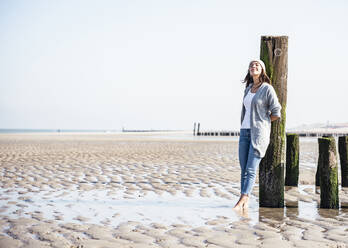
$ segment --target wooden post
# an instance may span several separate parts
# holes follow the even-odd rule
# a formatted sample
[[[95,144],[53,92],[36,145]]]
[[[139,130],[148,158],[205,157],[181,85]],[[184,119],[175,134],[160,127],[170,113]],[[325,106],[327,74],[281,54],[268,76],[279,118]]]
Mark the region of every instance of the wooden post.
[[[196,123],[194,123],[193,135],[195,136],[196,132],[195,133],[196,127]]]
[[[197,135],[200,136],[201,135],[200,132],[200,123],[198,123],[197,130]]]
[[[339,153],[340,157],[341,173],[341,186],[344,187],[348,187],[348,136],[342,136],[340,137],[339,138]]]
[[[299,170],[299,135],[297,134],[287,134],[286,137],[286,168],[285,185],[288,186],[298,186]]]
[[[319,160],[320,160],[319,164],[321,165],[320,170],[320,208],[328,208],[335,209],[339,208],[338,183],[338,174],[337,155],[335,141],[333,137],[318,138],[319,148]]]
[[[321,169],[322,171],[323,165],[323,160],[322,156],[324,153],[324,151],[320,149],[322,149],[324,148],[320,146],[319,140],[320,138],[318,138],[318,147],[319,145],[318,152],[318,160],[316,173],[315,178],[315,186],[316,186],[318,190],[320,186]],[[323,135],[321,138],[328,138],[328,136]],[[316,192],[319,193],[319,192],[320,191]]]
[[[284,175],[285,153],[285,134],[286,112],[287,90],[288,57],[288,36],[262,36],[261,41],[260,58],[265,64],[267,73],[276,92],[280,103],[282,107],[281,114],[281,119],[272,122],[271,129],[270,143],[266,153],[260,164],[259,173],[259,207],[284,207]]]

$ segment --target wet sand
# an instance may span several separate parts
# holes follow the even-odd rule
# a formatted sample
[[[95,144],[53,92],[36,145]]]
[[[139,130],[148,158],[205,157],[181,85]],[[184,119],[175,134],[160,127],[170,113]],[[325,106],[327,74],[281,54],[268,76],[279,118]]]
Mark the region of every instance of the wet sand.
[[[104,247],[126,247],[130,248],[163,247],[169,248],[194,247],[348,247],[348,189],[339,189],[341,206],[339,210],[327,210],[318,208],[320,196],[316,191],[314,184],[318,149],[316,139],[306,138],[300,139],[300,187],[286,187],[285,196],[286,207],[281,209],[258,208],[258,177],[251,199],[249,211],[240,213],[231,210],[239,196],[239,182],[238,145],[236,137],[194,137],[190,134],[176,133],[73,134],[65,133],[54,133],[48,134],[38,133],[36,134],[0,134],[0,247],[65,247],[69,248]]]

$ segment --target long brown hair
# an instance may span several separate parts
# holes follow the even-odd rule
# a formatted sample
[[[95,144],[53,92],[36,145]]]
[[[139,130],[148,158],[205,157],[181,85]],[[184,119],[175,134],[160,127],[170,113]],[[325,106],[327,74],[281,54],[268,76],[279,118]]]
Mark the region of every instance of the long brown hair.
[[[263,68],[262,69],[261,73],[259,77],[259,81],[263,83],[264,82],[271,84],[271,80],[270,79],[267,75]],[[245,79],[241,82],[246,83],[246,88],[251,84],[253,83],[253,78],[250,74],[250,72],[248,68],[248,72],[245,78]]]

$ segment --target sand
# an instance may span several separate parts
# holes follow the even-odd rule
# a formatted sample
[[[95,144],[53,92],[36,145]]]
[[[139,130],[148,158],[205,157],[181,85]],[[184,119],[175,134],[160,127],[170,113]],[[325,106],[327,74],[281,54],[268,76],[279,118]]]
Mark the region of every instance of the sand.
[[[258,208],[258,177],[252,194],[249,212],[236,212],[231,209],[238,199],[239,191],[238,137],[194,137],[189,133],[88,133],[38,133],[34,134],[0,134],[0,248],[23,247],[95,248],[116,247],[140,248],[151,247],[211,247],[348,247],[348,189],[339,189],[341,206],[339,210],[327,210],[318,208],[320,197],[314,185],[317,157],[318,153],[316,139],[308,138],[300,138],[300,187],[285,187],[285,209]]]

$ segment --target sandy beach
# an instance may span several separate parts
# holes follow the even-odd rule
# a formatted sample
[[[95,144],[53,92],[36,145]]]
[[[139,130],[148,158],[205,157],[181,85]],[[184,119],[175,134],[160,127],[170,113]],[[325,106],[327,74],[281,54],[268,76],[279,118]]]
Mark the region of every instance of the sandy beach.
[[[161,247],[168,248],[194,247],[198,248],[239,247],[348,247],[348,188],[339,190],[341,207],[337,210],[318,209],[320,197],[314,184],[318,153],[317,140],[313,138],[300,138],[300,170],[299,187],[286,187],[285,196],[286,207],[281,209],[259,208],[258,199],[258,177],[254,188],[248,212],[239,213],[231,210],[239,196],[239,186],[238,137],[194,137],[188,133],[28,133],[24,134],[0,134],[0,248],[25,247],[39,248],[43,247],[72,248],[104,248],[108,247],[131,248]]]

